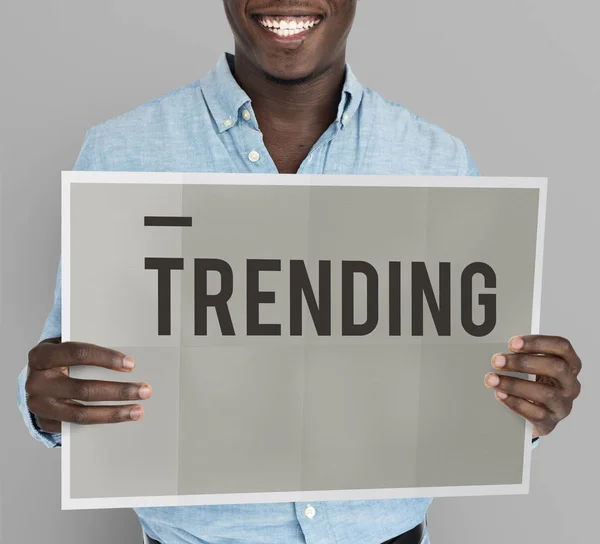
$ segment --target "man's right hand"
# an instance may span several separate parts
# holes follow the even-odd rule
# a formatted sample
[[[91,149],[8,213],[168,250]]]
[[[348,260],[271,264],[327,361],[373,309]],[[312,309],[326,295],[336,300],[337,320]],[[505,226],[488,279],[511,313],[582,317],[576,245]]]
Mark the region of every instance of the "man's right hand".
[[[69,366],[97,366],[121,372],[130,372],[135,367],[135,363],[131,357],[117,351],[91,344],[75,342],[61,343],[59,338],[42,341],[29,352],[29,372],[25,387],[28,407],[31,413],[35,414],[38,424],[42,431],[53,433],[61,433],[61,421],[83,425],[114,423],[139,420],[143,417],[143,408],[139,404],[87,406],[76,401],[132,401],[145,400],[151,396],[151,389],[148,384],[76,379],[69,377]]]

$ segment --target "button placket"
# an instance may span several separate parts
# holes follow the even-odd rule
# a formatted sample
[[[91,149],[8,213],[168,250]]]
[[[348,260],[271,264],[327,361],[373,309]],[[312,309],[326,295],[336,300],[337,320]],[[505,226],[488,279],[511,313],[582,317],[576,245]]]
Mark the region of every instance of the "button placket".
[[[315,503],[299,502],[294,504],[297,519],[302,531],[306,544],[331,544],[338,541],[335,537],[329,522],[327,512],[327,508],[325,504],[319,502]]]
[[[339,132],[339,128],[333,124],[322,136],[315,144],[309,153],[307,157],[303,162],[300,167],[299,173],[306,173],[304,171],[307,163],[311,163],[310,171],[313,173],[316,166],[312,164],[314,159],[314,155],[322,148],[332,141]]]

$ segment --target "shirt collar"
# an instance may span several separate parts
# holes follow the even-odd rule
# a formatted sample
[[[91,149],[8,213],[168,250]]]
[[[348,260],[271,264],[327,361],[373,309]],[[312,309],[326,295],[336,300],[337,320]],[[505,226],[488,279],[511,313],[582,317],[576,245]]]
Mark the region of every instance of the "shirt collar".
[[[213,118],[220,133],[230,129],[239,121],[239,109],[252,101],[239,85],[232,74],[229,62],[233,63],[233,55],[229,53],[222,53],[215,66],[201,81],[201,88],[207,104]],[[346,63],[345,81],[341,95],[336,119],[336,123],[342,128],[350,121],[360,105],[364,90],[362,86],[353,73],[348,63]]]
[[[346,63],[345,79],[337,114],[336,121],[341,128],[347,125],[351,120],[358,109],[362,100],[364,89],[363,85],[359,82],[351,69],[349,63]]]

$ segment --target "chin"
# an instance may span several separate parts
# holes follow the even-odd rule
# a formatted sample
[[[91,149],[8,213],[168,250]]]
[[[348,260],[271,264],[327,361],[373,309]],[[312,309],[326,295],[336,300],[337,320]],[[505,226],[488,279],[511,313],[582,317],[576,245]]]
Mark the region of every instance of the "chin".
[[[284,66],[280,63],[276,64],[268,64],[263,65],[262,70],[265,75],[268,79],[279,81],[283,83],[294,83],[309,80],[317,74],[316,66],[300,65],[294,62],[291,67],[287,62]]]
[[[312,75],[311,73],[287,73],[289,72],[281,73],[274,73],[266,71],[264,73],[267,78],[273,81],[276,81],[282,84],[296,84],[300,83],[305,82],[311,79]]]

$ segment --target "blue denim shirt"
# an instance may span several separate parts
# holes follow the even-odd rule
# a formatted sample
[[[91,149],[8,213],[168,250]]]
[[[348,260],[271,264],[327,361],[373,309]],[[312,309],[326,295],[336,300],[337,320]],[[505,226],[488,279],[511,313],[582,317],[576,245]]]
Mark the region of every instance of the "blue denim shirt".
[[[277,173],[277,168],[266,148],[249,98],[233,77],[231,70],[232,55],[223,54],[216,65],[204,78],[151,101],[129,112],[88,129],[74,170]],[[148,535],[166,544],[230,544],[234,542],[249,544],[377,544],[402,533],[423,521],[432,498],[417,499],[313,502],[316,513],[311,519],[305,515],[306,503],[253,504],[135,509]],[[442,175],[479,175],[465,144],[437,126],[414,115],[402,106],[387,100],[372,90],[360,84],[347,64],[345,81],[335,120],[315,144],[297,173],[312,174]],[[18,380],[19,406],[31,434],[50,448],[60,446],[60,434],[41,433],[27,407],[24,387],[27,371],[25,367]],[[40,339],[61,336],[61,293],[59,264],[53,307],[46,321]]]

